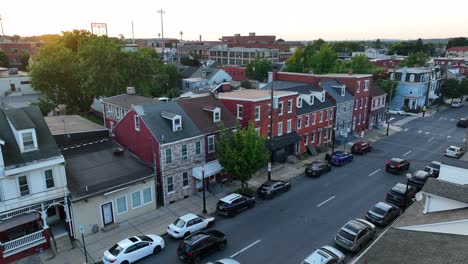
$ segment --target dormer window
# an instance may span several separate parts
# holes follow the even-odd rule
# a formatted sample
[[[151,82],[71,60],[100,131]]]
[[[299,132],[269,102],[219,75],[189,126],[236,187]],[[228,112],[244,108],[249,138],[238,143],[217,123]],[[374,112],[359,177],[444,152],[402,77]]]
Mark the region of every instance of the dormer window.
[[[182,118],[180,115],[164,111],[160,115],[164,118],[172,121],[172,130],[173,132],[182,130]]]
[[[341,96],[345,96],[345,86],[342,86],[341,91]]]
[[[302,107],[302,99],[303,98],[299,97],[297,99],[297,107],[300,108]]]
[[[415,78],[415,75],[413,74],[411,74],[409,80],[410,82],[414,82]]]
[[[23,131],[19,131],[20,139],[21,141],[19,145],[20,147],[21,152],[26,152],[39,149],[38,148],[38,145],[35,130],[33,129],[28,129],[30,130]]]
[[[215,122],[219,122],[221,119],[221,110],[222,109],[218,108],[214,110],[213,113],[213,121]]]
[[[322,95],[321,102],[324,102],[325,100],[325,91],[322,91]]]
[[[312,95],[310,95],[309,104],[312,105],[314,104],[314,96]]]

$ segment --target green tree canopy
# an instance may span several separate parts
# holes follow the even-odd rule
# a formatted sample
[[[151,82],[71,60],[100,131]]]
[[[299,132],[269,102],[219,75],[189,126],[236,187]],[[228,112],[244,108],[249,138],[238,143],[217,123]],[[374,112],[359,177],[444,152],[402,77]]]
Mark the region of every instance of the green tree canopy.
[[[406,67],[411,67],[424,66],[427,61],[429,60],[429,56],[426,54],[422,52],[419,52],[412,54],[403,60],[399,65],[401,67],[408,66]]]
[[[456,37],[458,38],[453,38],[448,41],[447,45],[447,49],[452,47],[463,46],[468,46],[468,38],[462,37]]]
[[[462,96],[468,92],[464,89],[468,89],[466,87],[467,84],[456,79],[448,79],[445,83],[442,88],[442,96],[445,98],[451,98],[453,102],[453,98],[458,98]]]
[[[8,56],[4,52],[0,50],[0,67],[3,67],[8,68],[9,66],[9,60]]]
[[[397,82],[391,80],[385,79],[387,80],[381,80],[383,79],[375,81],[377,82],[375,83],[380,87],[387,93],[387,98],[386,96],[387,102],[395,97],[397,89]],[[391,99],[390,97],[391,95]]]
[[[309,67],[314,73],[321,74],[329,73],[334,67],[338,58],[336,54],[331,48],[329,45],[325,44],[321,46],[320,51],[315,53],[310,56],[309,61]]]
[[[263,82],[267,81],[268,77],[268,72],[270,72],[273,70],[273,66],[271,62],[271,61],[263,59],[257,58],[246,65],[246,74],[247,78]]]
[[[231,173],[235,179],[241,181],[243,188],[247,187],[247,183],[255,172],[265,165],[268,160],[268,153],[265,147],[265,139],[258,135],[252,123],[245,128],[238,127],[237,131],[230,134],[224,129],[221,135],[218,152],[220,164],[222,165],[225,171]]]
[[[435,45],[432,43],[428,43],[424,44],[420,38],[418,40],[414,41],[403,41],[394,43],[390,46],[388,51],[387,54],[392,55],[396,54],[401,55],[408,56],[412,54],[421,52],[426,54],[430,56],[434,56],[435,52]]]
[[[364,51],[364,46],[362,43],[354,41],[339,41],[331,43],[331,46],[334,51],[338,53],[348,53],[360,51]]]

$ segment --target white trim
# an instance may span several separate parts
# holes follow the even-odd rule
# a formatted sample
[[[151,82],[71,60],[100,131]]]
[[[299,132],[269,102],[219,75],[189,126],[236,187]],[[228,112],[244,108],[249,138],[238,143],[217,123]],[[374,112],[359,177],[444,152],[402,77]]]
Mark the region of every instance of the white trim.
[[[186,189],[190,188],[190,182],[189,178],[190,180],[189,173],[187,172],[182,172],[181,177],[182,175],[182,189]],[[187,177],[187,181],[188,183],[185,187],[184,184],[184,173],[186,173]]]
[[[118,192],[129,188],[127,187],[123,187],[125,188],[122,188],[108,192],[103,194],[105,196]]]
[[[166,181],[165,188],[166,196],[171,194],[175,193],[175,188],[174,175],[170,175],[172,176],[167,176],[165,177]],[[169,184],[168,183],[168,179],[171,178],[172,178],[172,188],[173,190],[169,192],[168,189]]]
[[[134,128],[136,131],[140,131],[140,120],[138,115],[134,115]],[[138,119],[138,122],[135,122],[137,121]],[[138,126],[137,124],[138,123]]]
[[[116,223],[115,216],[115,212],[114,207],[113,200],[109,201],[107,201],[100,204],[99,203],[99,208],[98,208],[101,219],[101,227],[103,227],[105,226],[104,221],[102,206],[103,205],[110,203],[111,205],[112,211],[113,223]]]
[[[208,153],[212,153],[216,151],[215,140],[215,135],[211,135],[207,137],[207,149]],[[213,148],[210,152],[210,139],[213,139]]]
[[[145,205],[153,202],[153,188],[150,186],[143,188],[141,190],[142,205]],[[150,200],[147,202],[144,201],[144,190],[147,190],[145,189],[150,189]]]
[[[116,214],[119,215],[124,214],[128,212],[128,203],[127,196],[125,193],[125,195],[117,197],[116,199],[115,197],[116,210]],[[125,204],[126,210],[123,212],[119,213],[118,210],[118,204],[117,200],[120,198],[121,198],[124,197],[125,199]]]
[[[255,111],[254,116],[255,114],[254,118],[255,116],[255,121],[260,121],[261,119],[261,106],[255,106]],[[257,108],[258,110],[258,119],[257,116]]]
[[[237,109],[236,115],[237,119],[242,120],[243,118],[243,105],[239,104],[235,105],[237,106],[236,111]],[[241,109],[241,111],[238,110]]]
[[[130,193],[131,206],[133,210],[134,209],[141,207],[142,206],[143,206],[142,196],[141,193],[141,189]],[[133,194],[135,193],[137,192],[139,193],[140,201],[140,205],[134,207],[133,200]]]

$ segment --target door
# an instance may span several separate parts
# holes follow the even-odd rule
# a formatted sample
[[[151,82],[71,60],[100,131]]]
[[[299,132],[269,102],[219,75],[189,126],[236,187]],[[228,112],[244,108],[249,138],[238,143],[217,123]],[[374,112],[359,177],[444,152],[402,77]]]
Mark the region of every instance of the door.
[[[58,206],[53,206],[47,209],[47,223],[48,225],[53,224],[59,221],[60,219],[59,217]]]
[[[112,202],[111,202],[101,205],[102,216],[103,220],[104,226],[114,223],[113,212],[112,206]]]

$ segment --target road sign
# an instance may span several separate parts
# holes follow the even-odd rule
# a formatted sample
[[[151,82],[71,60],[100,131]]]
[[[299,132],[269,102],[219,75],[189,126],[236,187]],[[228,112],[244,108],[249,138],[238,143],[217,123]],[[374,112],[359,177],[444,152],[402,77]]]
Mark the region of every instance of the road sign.
[[[84,232],[84,226],[82,225],[80,225],[79,228],[80,233],[83,234]]]

